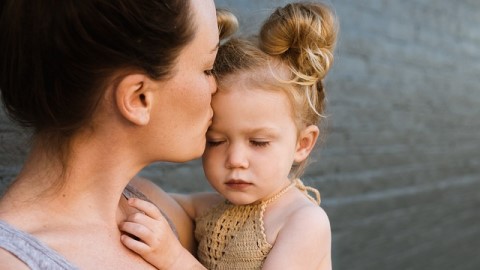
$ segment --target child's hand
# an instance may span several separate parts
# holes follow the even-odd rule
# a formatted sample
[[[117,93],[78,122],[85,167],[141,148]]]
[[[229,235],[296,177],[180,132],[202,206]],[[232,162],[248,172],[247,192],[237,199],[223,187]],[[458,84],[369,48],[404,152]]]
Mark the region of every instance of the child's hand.
[[[121,237],[121,241],[125,246],[143,257],[147,261],[159,269],[170,269],[170,266],[174,264],[176,259],[183,252],[183,248],[170,227],[167,221],[156,206],[149,202],[135,198],[130,198],[128,201],[129,205],[141,211],[128,216],[126,221],[120,224],[120,230],[125,233]]]

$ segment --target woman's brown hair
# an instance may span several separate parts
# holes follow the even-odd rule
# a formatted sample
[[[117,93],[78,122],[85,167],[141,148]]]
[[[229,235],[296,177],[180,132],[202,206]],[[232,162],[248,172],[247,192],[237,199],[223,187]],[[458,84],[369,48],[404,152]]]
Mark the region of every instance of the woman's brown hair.
[[[134,70],[144,73],[153,79],[161,79],[167,77],[181,49],[194,37],[194,27],[191,22],[190,0],[68,0],[57,1],[47,0],[5,0],[0,11],[0,86],[2,100],[9,116],[23,126],[33,128],[34,134],[43,136],[54,145],[61,148],[76,131],[85,126],[90,120],[106,88],[122,70]]]

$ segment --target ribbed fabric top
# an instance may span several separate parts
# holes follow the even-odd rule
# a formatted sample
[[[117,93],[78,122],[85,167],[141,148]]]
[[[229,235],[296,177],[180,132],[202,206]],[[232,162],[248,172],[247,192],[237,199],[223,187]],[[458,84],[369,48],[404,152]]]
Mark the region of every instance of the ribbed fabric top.
[[[79,269],[70,263],[61,255],[38,240],[31,235],[16,229],[4,222],[0,220],[0,247],[10,252],[23,262],[33,270],[42,270],[46,269],[59,270],[68,270]]]
[[[294,186],[303,191],[310,199],[316,203],[320,204],[320,196],[316,189],[309,187],[305,187],[298,178],[294,182],[269,199],[258,203],[246,205],[234,205],[226,201],[213,208],[203,215],[196,219],[196,225],[195,236],[199,244],[197,253],[199,261],[208,269],[227,269],[236,270],[261,269],[262,265],[273,246],[267,242],[263,220],[263,216],[267,205],[280,197]],[[307,191],[315,192],[316,200],[309,196]]]

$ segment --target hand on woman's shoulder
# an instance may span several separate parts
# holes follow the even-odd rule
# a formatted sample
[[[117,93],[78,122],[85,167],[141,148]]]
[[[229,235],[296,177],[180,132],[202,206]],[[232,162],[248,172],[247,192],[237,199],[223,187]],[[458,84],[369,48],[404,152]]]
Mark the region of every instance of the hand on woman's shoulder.
[[[179,240],[185,248],[191,252],[195,251],[195,244],[193,232],[194,230],[194,224],[182,207],[166,192],[156,184],[148,179],[137,176],[131,180],[130,185],[132,186],[142,193],[166,214],[171,220],[174,223],[179,236]]]

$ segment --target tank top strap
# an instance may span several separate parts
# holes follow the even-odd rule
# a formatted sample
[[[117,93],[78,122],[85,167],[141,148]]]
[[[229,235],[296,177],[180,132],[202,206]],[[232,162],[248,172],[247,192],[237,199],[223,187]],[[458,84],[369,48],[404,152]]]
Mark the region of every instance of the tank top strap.
[[[25,232],[19,230],[0,220],[0,248],[5,249],[27,265],[30,269],[35,270],[49,269],[76,270],[77,268],[69,262],[61,255],[33,236]]]

